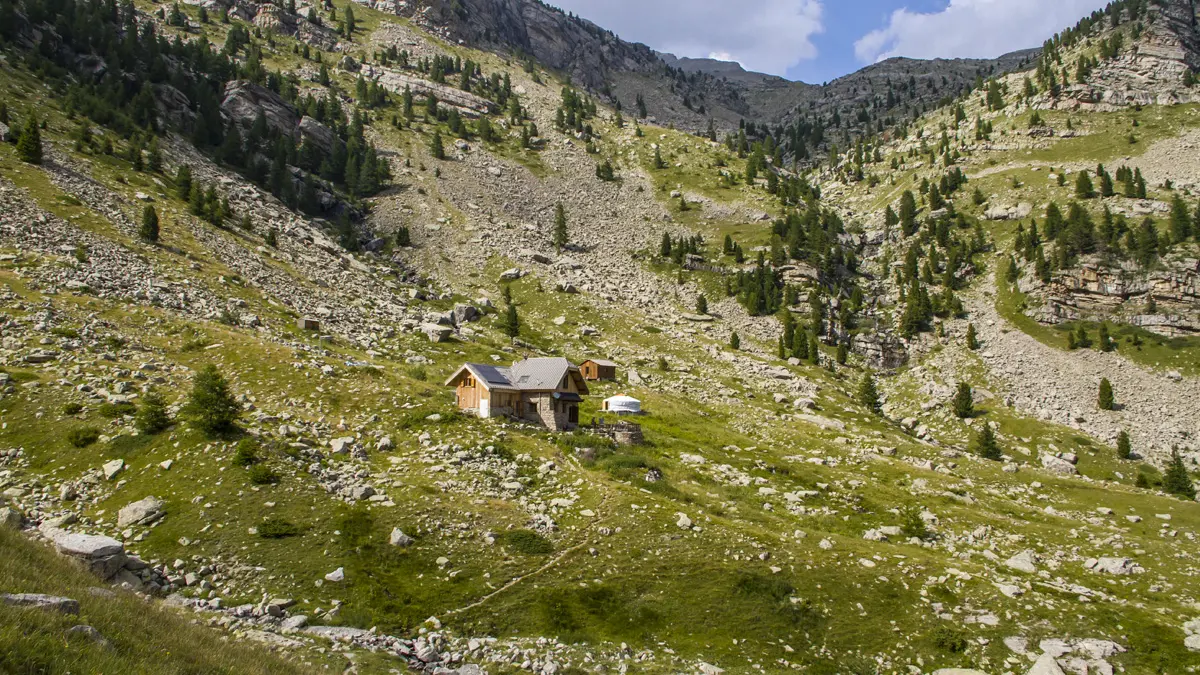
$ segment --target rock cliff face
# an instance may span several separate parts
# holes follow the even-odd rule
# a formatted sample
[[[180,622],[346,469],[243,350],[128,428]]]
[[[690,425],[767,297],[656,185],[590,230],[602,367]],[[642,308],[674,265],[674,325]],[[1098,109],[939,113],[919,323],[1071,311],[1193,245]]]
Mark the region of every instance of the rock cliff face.
[[[1034,317],[1044,323],[1054,324],[1075,320],[1113,320],[1143,327],[1149,331],[1167,336],[1200,335],[1200,260],[1190,257],[1180,257],[1168,261],[1162,268],[1146,272],[1132,265],[1120,266],[1111,265],[1095,260],[1085,262],[1078,268],[1056,277],[1050,284],[1043,285],[1036,283],[1026,289],[1045,301]]]
[[[1073,84],[1065,88],[1063,96],[1046,107],[1061,107],[1103,111],[1131,105],[1167,105],[1200,101],[1200,90],[1184,86],[1185,73],[1200,69],[1200,21],[1195,0],[1164,0],[1149,5],[1141,34],[1114,59],[1102,60],[1084,84]],[[1112,29],[1096,28],[1092,39],[1100,39]]]

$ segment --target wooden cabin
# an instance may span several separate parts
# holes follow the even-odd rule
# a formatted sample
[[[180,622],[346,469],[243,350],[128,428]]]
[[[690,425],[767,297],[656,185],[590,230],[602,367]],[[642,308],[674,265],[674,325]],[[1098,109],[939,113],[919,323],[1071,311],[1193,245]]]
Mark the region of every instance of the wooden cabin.
[[[611,361],[598,359],[591,359],[583,362],[579,367],[584,379],[588,381],[595,381],[606,380],[611,381],[616,380],[616,372],[617,364]]]
[[[455,386],[457,404],[460,409],[484,419],[501,416],[533,422],[553,430],[571,430],[579,425],[578,405],[589,392],[580,369],[563,358],[543,358],[520,361],[507,368],[493,365],[466,363],[446,381],[445,386]]]

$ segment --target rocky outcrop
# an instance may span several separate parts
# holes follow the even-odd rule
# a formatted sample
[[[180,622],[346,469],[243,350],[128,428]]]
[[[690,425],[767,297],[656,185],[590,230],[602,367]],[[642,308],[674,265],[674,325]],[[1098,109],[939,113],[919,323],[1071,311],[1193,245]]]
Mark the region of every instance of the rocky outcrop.
[[[402,93],[407,87],[414,95],[423,96],[432,94],[442,103],[452,105],[469,114],[476,115],[495,112],[497,106],[494,102],[456,88],[409,75],[395,70],[383,68],[375,68],[380,85],[395,93]]]
[[[268,126],[281,134],[290,135],[295,133],[300,117],[294,108],[274,92],[247,80],[230,81],[226,86],[224,99],[221,104],[221,111],[234,122],[245,129],[250,129],[259,114],[263,115]]]
[[[1134,44],[1125,48],[1116,58],[1104,60],[1093,70],[1086,83],[1068,85],[1058,99],[1045,98],[1038,107],[1071,108],[1102,111],[1137,105],[1170,105],[1200,101],[1200,89],[1184,86],[1185,73],[1200,69],[1200,29],[1197,18],[1200,13],[1193,0],[1163,0],[1148,5],[1145,18],[1139,22],[1145,28]]]
[[[1078,320],[1101,321],[1111,320],[1138,326],[1165,336],[1183,336],[1200,334],[1200,260],[1189,257],[1169,258],[1160,269],[1145,271],[1130,262],[1122,265],[1104,262],[1096,258],[1084,261],[1079,267],[1056,276],[1049,285],[1029,278],[1022,282],[1022,290],[1042,299],[1042,304],[1032,315],[1041,323],[1054,324]],[[1155,308],[1153,312],[1146,311],[1152,298]]]

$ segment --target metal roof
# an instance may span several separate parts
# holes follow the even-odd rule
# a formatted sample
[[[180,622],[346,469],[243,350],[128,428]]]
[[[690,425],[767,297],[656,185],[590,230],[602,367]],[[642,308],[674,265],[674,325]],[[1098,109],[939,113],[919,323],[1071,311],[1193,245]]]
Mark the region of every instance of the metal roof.
[[[519,389],[551,390],[560,388],[564,377],[570,370],[572,366],[566,358],[535,358],[514,363],[510,370],[510,379]]]
[[[464,369],[468,370],[489,389],[510,389],[515,390],[552,391],[562,388],[564,378],[572,369],[577,370],[566,358],[537,358],[518,362],[507,368],[487,364],[467,363],[448,379],[446,384],[450,385]]]

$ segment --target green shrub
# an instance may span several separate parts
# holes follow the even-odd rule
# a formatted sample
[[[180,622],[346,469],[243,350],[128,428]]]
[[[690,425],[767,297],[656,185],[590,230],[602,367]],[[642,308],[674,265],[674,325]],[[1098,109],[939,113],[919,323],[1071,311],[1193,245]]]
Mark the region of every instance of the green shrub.
[[[967,636],[964,632],[948,626],[940,626],[933,631],[932,639],[935,646],[944,651],[955,653],[959,653],[965,651],[968,646],[968,640]]]
[[[204,368],[195,376],[189,402],[189,409],[195,420],[196,424],[201,430],[210,435],[217,435],[231,430],[241,413],[241,407],[230,391],[228,383],[215,366],[210,364]]]
[[[100,438],[100,431],[94,427],[81,427],[70,430],[67,434],[67,439],[70,444],[78,448],[83,448],[93,444]]]
[[[152,389],[145,394],[135,416],[135,426],[141,433],[151,435],[159,433],[170,426],[171,420],[167,410],[165,400],[156,390]]]
[[[273,485],[279,482],[279,476],[265,464],[260,463],[252,465],[248,472],[249,479],[253,485]]]
[[[408,374],[410,378],[419,381],[426,381],[428,378],[428,374],[427,369],[423,366],[416,366],[408,370]]]
[[[258,454],[259,445],[256,440],[249,438],[244,438],[237,443],[234,456],[232,460],[233,465],[238,467],[247,468],[259,463],[261,459]]]
[[[901,527],[901,532],[905,537],[912,538],[913,537],[924,540],[930,536],[930,532],[925,521],[921,516],[921,508],[910,505],[901,511],[902,522]]]
[[[554,552],[554,544],[538,533],[527,529],[518,529],[505,532],[498,536],[497,540],[507,548],[524,555],[547,555]]]
[[[126,402],[124,403],[106,403],[100,406],[98,411],[101,416],[112,419],[133,415],[137,412],[137,407],[131,403]]]
[[[69,416],[76,415],[83,411],[83,405],[77,402],[71,402],[64,405],[63,410],[63,414]]]
[[[280,539],[299,535],[301,531],[300,527],[286,520],[276,517],[268,517],[257,528],[259,537],[270,539]]]

